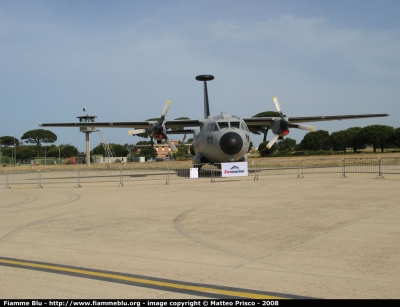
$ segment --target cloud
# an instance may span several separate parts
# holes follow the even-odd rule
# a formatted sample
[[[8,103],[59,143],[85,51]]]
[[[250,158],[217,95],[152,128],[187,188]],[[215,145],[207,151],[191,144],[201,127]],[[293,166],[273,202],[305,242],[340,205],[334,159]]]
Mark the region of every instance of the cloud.
[[[244,5],[235,11],[234,6],[220,14],[212,12],[204,18],[198,4],[194,9],[181,3],[161,6],[124,3],[112,5],[102,2],[98,5],[76,2],[67,5],[44,1],[34,4],[17,5],[11,9],[3,4],[0,8],[0,67],[3,73],[0,77],[2,99],[6,102],[4,112],[17,110],[24,123],[21,133],[34,128],[40,121],[73,121],[84,105],[97,115],[99,120],[141,120],[159,115],[167,98],[173,102],[169,115],[173,119],[184,115],[193,118],[202,117],[202,85],[193,78],[199,74],[214,74],[216,78],[209,84],[211,108],[214,114],[224,111],[247,117],[262,111],[275,109],[271,97],[278,95],[285,113],[292,116],[317,115],[363,112],[374,113],[378,110],[391,113],[399,113],[398,98],[400,40],[398,30],[356,28],[334,22],[336,16],[322,15],[310,16],[298,14],[250,14]],[[8,127],[13,124],[11,120],[3,124]],[[114,132],[122,135],[126,138],[124,131]]]

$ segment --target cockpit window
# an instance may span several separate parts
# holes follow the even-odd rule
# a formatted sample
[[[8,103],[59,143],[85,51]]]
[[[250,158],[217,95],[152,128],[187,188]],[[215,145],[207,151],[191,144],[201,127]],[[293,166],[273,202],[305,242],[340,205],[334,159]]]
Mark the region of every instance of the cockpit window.
[[[240,122],[230,122],[230,124],[231,128],[235,128],[239,129],[240,127]]]
[[[218,120],[219,119],[223,119],[223,115],[221,114],[222,115],[218,115],[213,118],[213,119]]]
[[[209,133],[213,131],[214,129],[214,127],[215,123],[213,122],[209,123],[208,124],[206,127],[206,133]]]
[[[227,122],[218,122],[218,124],[220,128],[221,129],[228,128],[229,127],[229,123]]]
[[[241,129],[247,131],[248,131],[248,128],[244,121],[242,121],[241,125]]]

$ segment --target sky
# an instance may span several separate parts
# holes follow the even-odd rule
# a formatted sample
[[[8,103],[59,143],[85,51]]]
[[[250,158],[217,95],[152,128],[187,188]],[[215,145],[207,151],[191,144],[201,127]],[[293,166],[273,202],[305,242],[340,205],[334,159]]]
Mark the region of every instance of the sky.
[[[390,113],[390,117],[311,123],[318,130],[326,130],[330,133],[356,126],[361,127],[377,124],[400,127],[400,1],[396,0],[285,0],[157,0],[149,1],[101,0],[69,1],[35,0],[0,0],[0,136],[14,136],[19,139],[27,131],[40,128],[39,123],[76,122],[85,107],[89,115],[95,115],[98,122],[139,121],[160,116],[167,99],[173,101],[166,118],[170,120],[180,117],[203,118],[203,84],[195,80],[196,75],[207,74],[215,75],[215,79],[208,83],[211,116],[225,112],[246,118],[261,112],[275,110],[272,98],[277,95],[284,113],[289,117],[353,114]],[[57,144],[72,144],[81,151],[85,151],[85,138],[78,128],[45,128],[57,134]],[[127,129],[102,128],[104,141],[121,144],[134,144],[144,139],[127,135]],[[307,132],[292,128],[289,135],[299,143]],[[92,148],[98,145],[102,138],[94,132],[90,137]],[[252,135],[252,142],[256,147],[263,140],[260,136]],[[179,135],[171,139],[183,138]]]

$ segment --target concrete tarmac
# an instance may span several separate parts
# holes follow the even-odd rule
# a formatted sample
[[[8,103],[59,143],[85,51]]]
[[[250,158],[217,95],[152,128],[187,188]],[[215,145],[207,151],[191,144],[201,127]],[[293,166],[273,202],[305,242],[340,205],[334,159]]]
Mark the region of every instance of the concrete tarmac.
[[[165,181],[135,181],[118,188],[115,183],[85,184],[81,189],[69,184],[53,184],[37,190],[34,186],[14,186],[10,189],[0,189],[0,299],[33,298],[82,298],[173,299],[228,297],[253,297],[257,295],[274,298],[314,298],[400,299],[400,234],[399,175],[385,176],[386,179],[375,179],[375,174],[353,174],[348,178],[342,178],[337,174],[314,174],[298,180],[291,175],[261,176],[255,182],[251,176],[232,179],[218,178],[214,184],[208,179],[178,179],[165,186]]]

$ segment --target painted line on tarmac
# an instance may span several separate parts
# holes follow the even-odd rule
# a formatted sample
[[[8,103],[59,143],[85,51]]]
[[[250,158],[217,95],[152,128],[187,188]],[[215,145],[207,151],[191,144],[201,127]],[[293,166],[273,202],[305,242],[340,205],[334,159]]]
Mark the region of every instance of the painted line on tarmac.
[[[294,296],[284,294],[267,292],[245,289],[234,288],[203,284],[189,283],[171,280],[129,274],[76,267],[40,262],[29,261],[12,258],[0,257],[0,265],[19,268],[41,271],[52,273],[61,274],[79,277],[126,284],[135,286],[144,287],[173,292],[183,293],[214,298],[237,298],[277,300],[284,299],[288,299],[311,298],[309,297]]]

